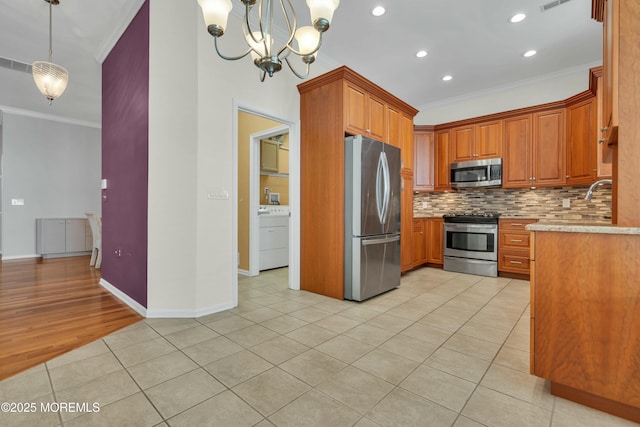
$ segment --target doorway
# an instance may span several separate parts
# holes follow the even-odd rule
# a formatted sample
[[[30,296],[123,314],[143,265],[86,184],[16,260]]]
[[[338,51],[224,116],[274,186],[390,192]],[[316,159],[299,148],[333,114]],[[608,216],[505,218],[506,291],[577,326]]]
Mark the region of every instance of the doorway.
[[[299,139],[299,131],[297,123],[290,119],[282,118],[256,108],[242,105],[234,101],[233,115],[234,119],[234,192],[237,202],[233,204],[234,232],[234,242],[233,249],[238,258],[234,268],[234,297],[237,305],[238,275],[257,275],[259,271],[257,238],[259,231],[258,213],[262,191],[260,187],[260,141],[284,134],[288,135],[288,149],[289,169],[288,173],[289,189],[289,247],[288,288],[299,290]],[[247,119],[256,124],[247,125]]]

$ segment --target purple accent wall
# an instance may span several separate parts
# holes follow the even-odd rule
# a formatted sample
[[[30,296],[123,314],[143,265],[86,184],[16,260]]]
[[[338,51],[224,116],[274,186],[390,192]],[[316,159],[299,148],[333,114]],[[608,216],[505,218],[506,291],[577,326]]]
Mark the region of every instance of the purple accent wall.
[[[102,248],[103,252],[102,275],[104,279],[143,306],[147,308],[147,248],[148,150],[149,50],[149,0],[141,8],[102,65],[102,176],[108,180],[108,188],[102,191]]]

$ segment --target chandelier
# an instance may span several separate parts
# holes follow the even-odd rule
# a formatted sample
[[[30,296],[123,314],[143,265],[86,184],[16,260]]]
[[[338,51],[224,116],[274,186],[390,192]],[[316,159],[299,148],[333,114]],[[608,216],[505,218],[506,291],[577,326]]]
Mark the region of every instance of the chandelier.
[[[329,27],[335,10],[339,4],[339,0],[306,0],[310,13],[313,26],[298,27],[295,11],[290,0],[240,0],[245,6],[242,28],[243,35],[248,47],[244,53],[236,56],[228,56],[220,52],[218,45],[218,39],[224,35],[229,14],[232,8],[232,0],[197,0],[202,9],[208,32],[214,37],[215,48],[218,55],[225,60],[237,60],[247,56],[250,52],[255,65],[260,69],[260,80],[264,81],[266,74],[272,77],[274,73],[281,70],[283,60],[296,76],[304,80],[309,74],[310,64],[314,62],[322,41],[322,35]],[[286,43],[277,44],[274,35],[274,13],[278,13],[288,32]],[[301,57],[302,61],[306,66],[305,73],[298,73],[288,60],[291,53]],[[257,11],[258,23],[252,26],[250,19],[250,14],[255,5]]]
[[[35,61],[32,65],[32,73],[35,83],[39,90],[49,101],[50,106],[53,100],[59,97],[66,89],[68,82],[68,72],[65,68],[51,62],[52,60],[52,5],[58,5],[60,0],[43,0],[49,3],[49,52],[48,61]]]

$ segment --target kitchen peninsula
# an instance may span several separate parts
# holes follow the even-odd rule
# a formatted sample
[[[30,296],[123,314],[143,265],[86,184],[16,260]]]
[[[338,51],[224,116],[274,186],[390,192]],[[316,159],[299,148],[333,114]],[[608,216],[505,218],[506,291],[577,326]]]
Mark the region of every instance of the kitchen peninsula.
[[[551,393],[640,423],[640,305],[640,263],[637,255],[640,251],[640,227],[627,227],[575,222],[567,223],[542,221],[526,227],[532,232],[531,257],[531,373],[551,381]]]

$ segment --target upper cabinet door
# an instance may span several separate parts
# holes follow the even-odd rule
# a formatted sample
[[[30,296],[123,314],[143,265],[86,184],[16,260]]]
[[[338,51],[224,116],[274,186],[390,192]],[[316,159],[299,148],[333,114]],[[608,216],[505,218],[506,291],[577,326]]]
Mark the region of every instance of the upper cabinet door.
[[[503,124],[502,120],[497,120],[476,125],[475,148],[475,159],[496,158],[502,156],[502,151],[503,137],[502,133],[503,129]]]
[[[533,165],[534,179],[533,186],[552,186],[565,184],[565,109],[557,109],[533,114],[534,123],[533,134]]]
[[[434,191],[434,133],[425,131],[416,131],[414,134],[414,191]]]
[[[366,106],[367,96],[366,92],[355,86],[346,83],[345,88],[345,98],[346,103],[345,110],[345,124],[346,129],[354,134],[362,134],[367,135],[367,115]]]
[[[532,170],[532,114],[514,117],[504,120],[504,145],[503,149],[504,153],[503,164],[503,188],[529,188],[532,184],[533,173]]]
[[[384,102],[370,95],[368,97],[368,125],[367,130],[370,137],[384,142],[388,142],[387,135],[387,107]]]
[[[450,131],[439,131],[435,133],[434,150],[434,170],[435,168],[434,176],[435,180],[434,187],[434,191],[447,191],[451,189],[450,184],[450,148],[449,143]]]
[[[468,126],[463,126],[455,128],[451,130],[451,162],[453,163],[462,161],[475,160],[475,141],[474,143],[475,135],[475,128],[473,124]]]
[[[595,98],[578,103],[567,108],[567,115],[566,168],[566,183],[570,185],[587,185],[596,180],[597,168],[596,113],[596,107]]]
[[[347,83],[345,86],[345,128],[347,132],[354,134],[361,134],[374,139],[384,142],[388,142],[388,117],[386,104],[381,100],[371,95],[357,86]]]

